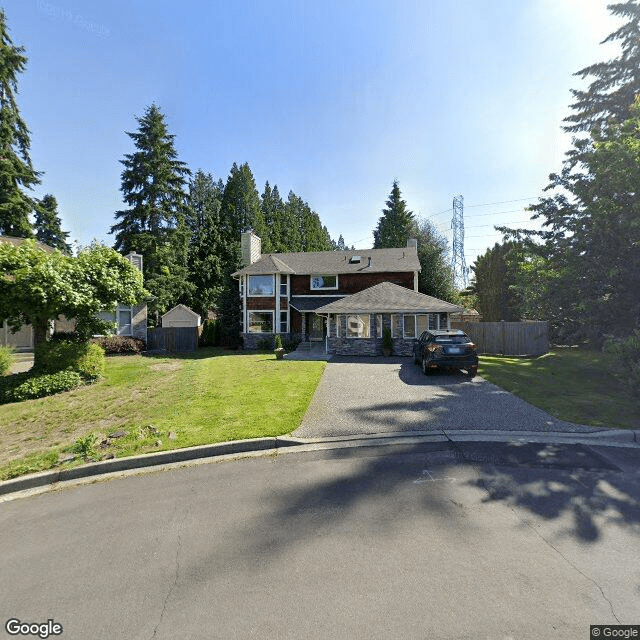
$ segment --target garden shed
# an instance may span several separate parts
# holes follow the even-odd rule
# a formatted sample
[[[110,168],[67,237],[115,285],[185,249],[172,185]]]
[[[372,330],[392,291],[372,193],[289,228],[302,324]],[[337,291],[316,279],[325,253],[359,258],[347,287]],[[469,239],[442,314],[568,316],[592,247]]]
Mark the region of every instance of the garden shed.
[[[179,304],[161,316],[161,327],[201,327],[201,317],[195,312],[185,305]]]

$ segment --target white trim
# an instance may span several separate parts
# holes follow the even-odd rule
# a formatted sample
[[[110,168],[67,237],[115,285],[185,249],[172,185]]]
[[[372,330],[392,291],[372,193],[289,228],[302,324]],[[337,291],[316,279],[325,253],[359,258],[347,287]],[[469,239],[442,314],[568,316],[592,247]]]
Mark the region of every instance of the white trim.
[[[345,314],[347,318],[346,338],[351,339],[370,339],[371,335],[371,314]],[[366,327],[366,333],[369,335],[360,336],[362,335],[349,335],[349,317],[357,317],[364,327]],[[362,316],[367,316],[367,323],[363,320]]]
[[[275,274],[248,274],[248,279],[246,285],[246,290],[247,297],[257,298],[258,297],[276,297],[276,291]],[[253,277],[263,277],[261,278],[270,277],[272,280],[272,293],[268,294],[251,294],[249,290],[250,284],[250,279]]]
[[[278,332],[274,331],[276,327],[274,323],[274,313],[275,313],[273,309],[251,309],[253,310],[248,310],[247,315],[248,324],[247,324],[245,333],[248,333],[258,335],[272,335]],[[252,313],[270,313],[272,317],[272,332],[253,332],[249,330],[250,326],[249,318]]]
[[[383,336],[383,314],[375,314],[376,318],[376,337],[380,340]]]
[[[414,271],[414,292],[418,292],[418,271]]]

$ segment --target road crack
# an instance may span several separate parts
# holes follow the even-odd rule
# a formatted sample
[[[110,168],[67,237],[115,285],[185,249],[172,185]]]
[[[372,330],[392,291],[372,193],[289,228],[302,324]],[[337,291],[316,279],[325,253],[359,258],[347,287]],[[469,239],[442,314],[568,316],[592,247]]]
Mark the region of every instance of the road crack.
[[[173,592],[177,585],[180,569],[180,557],[182,545],[182,530],[184,526],[187,515],[191,508],[190,505],[185,511],[178,526],[177,533],[175,560],[175,569],[173,581],[164,599],[160,617],[153,631],[151,638],[153,640],[157,635],[159,628],[162,623],[167,610],[167,606]]]
[[[529,522],[521,517],[514,508],[510,507],[511,511],[519,521],[525,525],[548,546],[554,551],[575,571],[595,586],[601,594],[603,599],[608,603],[611,613],[619,625],[622,624],[615,611],[612,601],[608,598],[600,584],[593,578],[580,569],[577,565],[570,560],[549,540],[544,536]]]

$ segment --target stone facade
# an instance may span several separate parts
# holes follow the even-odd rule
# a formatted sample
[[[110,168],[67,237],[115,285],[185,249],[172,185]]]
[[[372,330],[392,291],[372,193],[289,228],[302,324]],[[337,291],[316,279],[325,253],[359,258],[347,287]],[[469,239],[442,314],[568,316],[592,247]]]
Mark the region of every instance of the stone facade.
[[[339,338],[332,334],[327,339],[327,351],[331,354],[346,356],[383,356],[383,339],[377,337],[377,314],[369,314],[370,325],[369,330],[369,338],[355,338],[347,337],[347,315],[339,315]],[[412,356],[414,338],[392,338],[392,355],[405,356]],[[391,314],[381,314],[382,318],[382,327],[391,329]],[[400,316],[401,324],[404,318]],[[331,326],[334,326],[335,318]]]

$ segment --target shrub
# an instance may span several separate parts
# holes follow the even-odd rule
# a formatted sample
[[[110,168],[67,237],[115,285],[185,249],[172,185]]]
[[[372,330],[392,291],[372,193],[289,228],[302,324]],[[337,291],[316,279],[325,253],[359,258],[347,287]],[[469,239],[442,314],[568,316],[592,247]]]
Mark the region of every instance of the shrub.
[[[78,372],[86,379],[95,379],[104,374],[105,363],[104,358],[104,351],[99,345],[87,342],[80,342],[65,340],[43,342],[36,346],[34,358],[37,373],[53,373],[57,371],[70,370]]]
[[[208,319],[204,321],[202,331],[200,335],[199,342],[200,346],[220,346],[221,330],[221,325],[219,319]]]
[[[288,352],[295,351],[301,342],[300,338],[296,336],[294,336],[285,342],[284,346],[286,351]]]
[[[8,347],[0,347],[0,376],[5,375],[10,369],[13,362],[13,355],[12,350]]]
[[[143,339],[126,336],[104,336],[91,339],[91,343],[99,345],[104,351],[106,355],[138,354],[145,350],[145,343]]]
[[[274,349],[279,349],[283,348],[283,344],[281,335],[280,334],[276,334],[274,340]]]
[[[90,433],[80,437],[75,441],[73,448],[73,452],[80,455],[86,459],[95,457],[96,454],[95,447],[97,440],[96,436],[92,433]]]
[[[62,341],[73,342],[81,342],[83,341],[80,335],[75,332],[57,331],[50,336],[49,341],[52,342],[58,342]]]
[[[640,330],[635,330],[634,333],[623,339],[611,339],[605,343],[605,351],[614,355],[618,358],[628,374],[627,382],[633,391],[640,394]]]
[[[74,389],[82,384],[82,379],[78,371],[65,370],[54,373],[45,373],[35,374],[31,371],[0,378],[0,404],[39,398]]]

